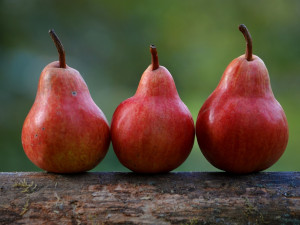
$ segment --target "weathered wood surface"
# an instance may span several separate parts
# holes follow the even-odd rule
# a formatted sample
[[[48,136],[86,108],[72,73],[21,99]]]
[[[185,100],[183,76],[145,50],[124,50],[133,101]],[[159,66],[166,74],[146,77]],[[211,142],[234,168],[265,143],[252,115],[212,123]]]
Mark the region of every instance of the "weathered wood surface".
[[[73,175],[60,175],[48,173],[35,173],[0,173],[0,224],[191,224],[300,224],[300,172],[260,173],[243,176],[236,176],[225,173],[170,173],[159,175],[140,175],[132,173],[85,173]]]

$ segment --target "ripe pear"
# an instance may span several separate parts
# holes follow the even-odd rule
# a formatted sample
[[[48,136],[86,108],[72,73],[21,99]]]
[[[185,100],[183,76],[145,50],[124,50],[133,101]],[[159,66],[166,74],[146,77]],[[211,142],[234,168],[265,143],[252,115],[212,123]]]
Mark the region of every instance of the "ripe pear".
[[[120,162],[126,167],[135,172],[142,173],[159,173],[171,171],[183,163],[190,153],[194,143],[195,132],[193,120],[191,114],[186,106],[181,100],[179,96],[173,79],[168,70],[164,67],[159,65],[156,47],[151,44],[150,49],[152,56],[152,64],[145,70],[140,81],[136,92],[134,96],[122,102],[115,111],[112,118],[111,129],[111,137],[114,150]]]
[[[109,126],[104,114],[94,102],[90,95],[87,85],[78,71],[66,65],[64,49],[60,41],[52,29],[49,32],[59,52],[59,61],[52,62],[45,67],[40,76],[36,97],[33,105],[25,120],[22,131],[22,144],[25,152],[29,159],[37,166],[46,171],[58,173],[74,173],[87,171],[95,167],[106,155],[110,142]]]
[[[279,103],[275,98],[272,91],[268,71],[263,61],[257,56],[252,54],[252,39],[245,25],[240,25],[239,28],[245,38],[247,43],[246,54],[239,57],[233,60],[226,69],[217,87],[204,103],[198,115],[196,125],[196,134],[198,143],[203,154],[210,163],[221,170],[239,174],[255,172],[267,169],[279,159],[285,150],[288,142],[288,126],[286,117],[284,111]]]

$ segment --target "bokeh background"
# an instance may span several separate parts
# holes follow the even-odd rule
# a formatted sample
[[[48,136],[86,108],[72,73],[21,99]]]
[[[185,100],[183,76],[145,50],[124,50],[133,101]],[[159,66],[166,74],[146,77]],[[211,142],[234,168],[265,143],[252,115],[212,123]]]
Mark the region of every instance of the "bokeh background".
[[[205,100],[217,85],[223,72],[231,60],[245,53],[245,43],[243,35],[238,31],[238,24],[245,23],[253,37],[253,52],[263,59],[269,71],[273,92],[285,111],[289,122],[290,136],[288,146],[283,156],[269,171],[300,171],[300,165],[300,40],[300,1],[295,0],[237,1],[181,1],[177,0],[151,1],[128,0],[92,1],[42,1],[0,0],[0,171],[39,171],[39,169],[29,161],[23,151],[20,138],[23,122],[34,101],[39,77],[42,70],[47,64],[58,59],[57,51],[47,31],[53,27],[65,46],[67,64],[80,72],[88,85],[93,99],[102,110],[110,123],[115,108],[124,100],[134,95],[142,73],[151,62],[149,47],[152,43],[157,46],[160,64],[168,68],[175,80],[179,94],[190,110],[195,120],[199,110]],[[175,171],[217,171],[203,158],[196,141],[191,156]],[[93,171],[128,171],[118,161],[111,146],[107,156]]]

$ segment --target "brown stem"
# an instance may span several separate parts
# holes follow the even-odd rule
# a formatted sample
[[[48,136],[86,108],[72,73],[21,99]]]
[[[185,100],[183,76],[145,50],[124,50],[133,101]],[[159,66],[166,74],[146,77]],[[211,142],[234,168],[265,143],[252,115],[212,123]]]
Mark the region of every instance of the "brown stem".
[[[61,42],[56,34],[52,28],[50,31],[49,29],[49,33],[55,44],[58,52],[59,54],[59,58],[60,68],[66,68],[65,52],[63,46]]]
[[[247,44],[245,56],[248,61],[251,61],[252,59],[252,39],[250,34],[247,28],[244,24],[240,24],[242,25],[239,25],[239,29],[243,34],[245,38]]]
[[[159,68],[159,64],[157,52],[156,47],[155,45],[150,45],[150,51],[152,55],[152,70],[155,70]]]

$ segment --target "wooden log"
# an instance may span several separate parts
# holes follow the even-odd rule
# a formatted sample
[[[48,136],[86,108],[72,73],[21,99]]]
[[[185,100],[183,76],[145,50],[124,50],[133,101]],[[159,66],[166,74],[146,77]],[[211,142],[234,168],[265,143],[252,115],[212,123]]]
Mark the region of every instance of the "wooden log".
[[[49,173],[17,172],[15,173],[0,173],[0,224],[184,224],[188,225],[197,224],[300,224],[300,172],[266,172],[240,176],[233,175],[226,173],[204,173],[200,172],[182,173],[171,173],[156,175],[142,175],[131,173],[85,173],[73,175],[61,175]]]

